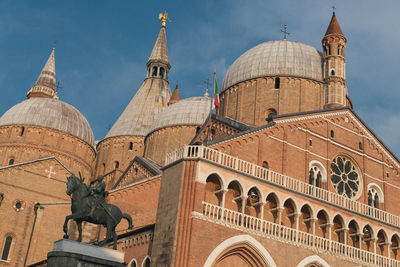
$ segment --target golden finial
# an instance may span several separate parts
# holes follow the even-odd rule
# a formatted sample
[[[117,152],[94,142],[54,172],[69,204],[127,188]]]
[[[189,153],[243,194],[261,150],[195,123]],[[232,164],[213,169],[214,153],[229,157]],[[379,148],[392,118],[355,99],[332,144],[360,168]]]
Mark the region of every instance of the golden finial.
[[[166,11],[163,13],[159,13],[159,14],[158,18],[160,19],[162,23],[162,27],[166,27],[166,23],[168,19],[169,23],[171,21],[168,16],[168,14]]]

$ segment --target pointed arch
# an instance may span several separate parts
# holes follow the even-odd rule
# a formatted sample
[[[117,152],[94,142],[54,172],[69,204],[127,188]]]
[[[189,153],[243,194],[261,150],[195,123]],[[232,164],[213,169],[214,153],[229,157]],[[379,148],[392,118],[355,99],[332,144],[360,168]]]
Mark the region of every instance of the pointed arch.
[[[302,260],[297,266],[298,267],[305,267],[309,265],[310,264],[315,264],[322,267],[330,267],[330,266],[325,260],[320,257],[316,255],[312,255],[312,256],[307,257]]]
[[[141,266],[144,267],[150,267],[151,261],[151,260],[150,256],[147,255],[143,261]]]
[[[209,267],[213,266],[213,263],[223,256],[225,251],[229,252],[229,248],[237,247],[239,245],[246,245],[252,249],[263,261],[266,267],[275,267],[277,266],[269,253],[260,242],[255,239],[249,235],[239,235],[227,239],[218,245],[210,254],[205,262],[204,267]]]

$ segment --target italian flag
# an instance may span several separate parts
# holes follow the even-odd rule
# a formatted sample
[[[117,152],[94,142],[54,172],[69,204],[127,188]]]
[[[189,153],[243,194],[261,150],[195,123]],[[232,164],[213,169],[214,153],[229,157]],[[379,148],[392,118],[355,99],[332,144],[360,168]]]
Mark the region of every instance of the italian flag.
[[[215,71],[214,73],[214,93],[215,95],[214,104],[217,110],[217,114],[218,113],[220,105],[219,96],[219,89],[217,81]]]

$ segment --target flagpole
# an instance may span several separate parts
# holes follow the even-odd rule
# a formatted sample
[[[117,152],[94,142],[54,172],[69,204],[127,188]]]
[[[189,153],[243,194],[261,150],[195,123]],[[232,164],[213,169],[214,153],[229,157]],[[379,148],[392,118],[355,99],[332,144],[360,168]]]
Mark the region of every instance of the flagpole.
[[[204,143],[207,145],[209,137],[211,126],[212,126],[211,123],[212,109],[214,96],[213,96],[215,89],[215,83],[216,73],[216,69],[214,69],[213,86],[213,90],[211,91],[210,106],[210,110],[208,119],[208,123],[209,125],[207,129],[206,139]]]

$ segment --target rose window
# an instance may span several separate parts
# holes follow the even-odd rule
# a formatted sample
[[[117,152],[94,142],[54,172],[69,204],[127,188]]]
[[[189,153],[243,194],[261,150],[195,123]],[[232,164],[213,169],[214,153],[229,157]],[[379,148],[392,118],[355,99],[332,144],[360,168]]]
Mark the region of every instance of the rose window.
[[[331,166],[331,180],[335,189],[339,195],[346,196],[349,198],[354,198],[359,193],[360,189],[360,178],[356,168],[353,163],[346,157],[342,156],[338,156],[332,161]]]

